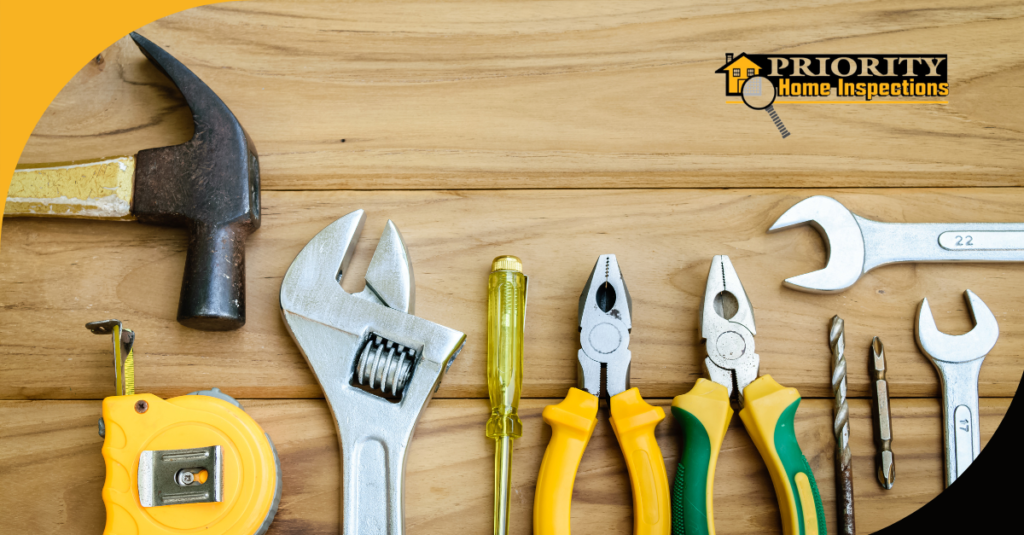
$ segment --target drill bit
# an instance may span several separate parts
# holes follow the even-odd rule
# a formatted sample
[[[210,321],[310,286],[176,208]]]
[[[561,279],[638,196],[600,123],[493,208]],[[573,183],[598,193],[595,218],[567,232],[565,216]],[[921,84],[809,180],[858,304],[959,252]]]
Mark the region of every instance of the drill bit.
[[[877,476],[880,483],[887,490],[893,487],[895,475],[893,454],[891,448],[892,436],[890,407],[886,376],[886,366],[883,345],[878,337],[874,337],[871,346],[871,373],[874,399],[872,415],[876,431],[875,440],[878,451],[877,460]]]
[[[832,318],[829,340],[832,357],[832,385],[834,396],[834,408],[835,460],[838,519],[841,533],[851,535],[855,534],[854,519],[854,504],[852,460],[849,444],[850,433],[849,418],[849,410],[847,400],[847,365],[845,357],[844,321],[837,315]]]
[[[491,415],[486,426],[486,437],[496,439],[495,475],[494,535],[506,535],[509,531],[509,523],[512,441],[522,436],[522,423],[517,414],[522,380],[522,359],[527,286],[527,278],[522,272],[522,262],[514,256],[501,256],[494,259],[488,285],[488,349],[487,374],[491,407]]]

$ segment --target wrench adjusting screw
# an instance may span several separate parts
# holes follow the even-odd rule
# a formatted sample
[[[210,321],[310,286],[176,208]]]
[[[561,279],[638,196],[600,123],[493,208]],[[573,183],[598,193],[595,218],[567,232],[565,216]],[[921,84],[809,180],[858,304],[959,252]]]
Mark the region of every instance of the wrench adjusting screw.
[[[404,388],[412,374],[418,351],[385,338],[372,332],[360,352],[355,365],[355,375],[352,384],[396,402],[400,400]]]

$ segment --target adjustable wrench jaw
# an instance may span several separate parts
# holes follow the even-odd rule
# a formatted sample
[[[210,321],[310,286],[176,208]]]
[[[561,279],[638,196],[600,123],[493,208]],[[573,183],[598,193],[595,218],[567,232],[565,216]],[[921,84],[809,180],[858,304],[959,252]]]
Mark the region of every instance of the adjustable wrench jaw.
[[[861,219],[833,198],[825,196],[813,196],[799,202],[786,211],[767,231],[771,233],[808,224],[820,233],[824,243],[828,260],[824,269],[789,278],[784,281],[784,285],[792,289],[815,293],[835,293],[843,291],[853,285],[865,271],[865,241],[858,220]]]
[[[699,317],[699,326],[701,337],[706,343],[707,357],[705,361],[705,369],[710,379],[726,387],[731,398],[734,393],[742,406],[743,400],[743,389],[758,377],[759,357],[755,352],[754,337],[756,331],[752,307],[729,257],[725,255],[716,255],[712,261]]]
[[[605,368],[607,394],[611,397],[629,389],[631,353],[628,349],[631,330],[631,298],[614,255],[606,254],[599,257],[580,296],[578,314],[581,348],[578,353],[578,387],[596,396],[601,396],[601,383],[602,363]]]
[[[406,313],[413,308],[412,273],[407,251],[396,228],[390,221],[367,271],[367,289],[355,295],[344,292],[339,281],[345,275],[366,217],[361,209],[336,220],[313,238],[297,256],[282,280],[281,307],[285,324],[323,389],[338,429],[343,459],[343,533],[347,535],[370,534],[400,535],[404,530],[404,472],[406,452],[420,414],[440,384],[441,378],[464,344],[464,334]]]
[[[943,422],[946,486],[951,485],[980,453],[980,426],[978,380],[984,359],[994,346],[999,336],[997,319],[979,297],[968,289],[964,295],[975,326],[970,332],[959,336],[944,334],[937,329],[927,298],[920,303],[915,333],[919,347],[937,370],[943,395]]]
[[[354,295],[409,314],[414,314],[415,285],[411,261],[403,239],[396,226],[389,220],[375,250],[365,276],[366,286],[363,291]]]

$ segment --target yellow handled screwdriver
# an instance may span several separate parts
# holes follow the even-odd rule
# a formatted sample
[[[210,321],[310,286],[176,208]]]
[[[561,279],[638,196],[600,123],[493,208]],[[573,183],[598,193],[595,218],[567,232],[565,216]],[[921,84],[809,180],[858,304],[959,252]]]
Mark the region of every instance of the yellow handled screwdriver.
[[[499,256],[493,260],[488,286],[488,348],[487,375],[491,408],[491,414],[486,426],[486,437],[496,439],[495,475],[494,535],[506,535],[509,529],[508,520],[510,496],[512,441],[522,436],[522,423],[517,414],[522,380],[522,366],[525,310],[526,306],[527,278],[523,273],[521,260],[514,256]]]

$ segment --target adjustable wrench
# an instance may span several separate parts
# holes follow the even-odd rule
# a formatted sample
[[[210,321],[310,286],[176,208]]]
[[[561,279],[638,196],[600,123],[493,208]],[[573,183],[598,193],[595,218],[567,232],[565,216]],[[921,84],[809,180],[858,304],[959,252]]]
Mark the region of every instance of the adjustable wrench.
[[[884,223],[857,216],[833,198],[825,196],[813,196],[799,202],[784,213],[769,229],[769,233],[807,224],[815,228],[821,235],[825,243],[828,259],[825,269],[785,279],[784,285],[790,288],[815,293],[831,293],[843,291],[853,285],[861,275],[881,265],[904,262],[1024,262],[1024,223]]]
[[[285,324],[323,389],[338,429],[343,461],[342,518],[344,535],[401,535],[404,531],[404,473],[407,449],[420,414],[466,341],[464,334],[412,315],[414,304],[414,278],[407,250],[398,229],[389,220],[368,267],[365,291],[349,295],[341,286],[366,217],[359,209],[329,224],[305,246],[290,266],[282,282],[280,301]]]
[[[942,409],[944,424],[943,430],[944,442],[946,487],[952,484],[967,468],[981,451],[978,383],[979,373],[985,357],[994,346],[999,336],[998,323],[990,310],[980,298],[968,289],[964,293],[975,327],[969,332],[959,336],[948,335],[937,330],[927,299],[919,305],[916,329],[916,339],[921,350],[935,366],[940,379],[943,395]]]

